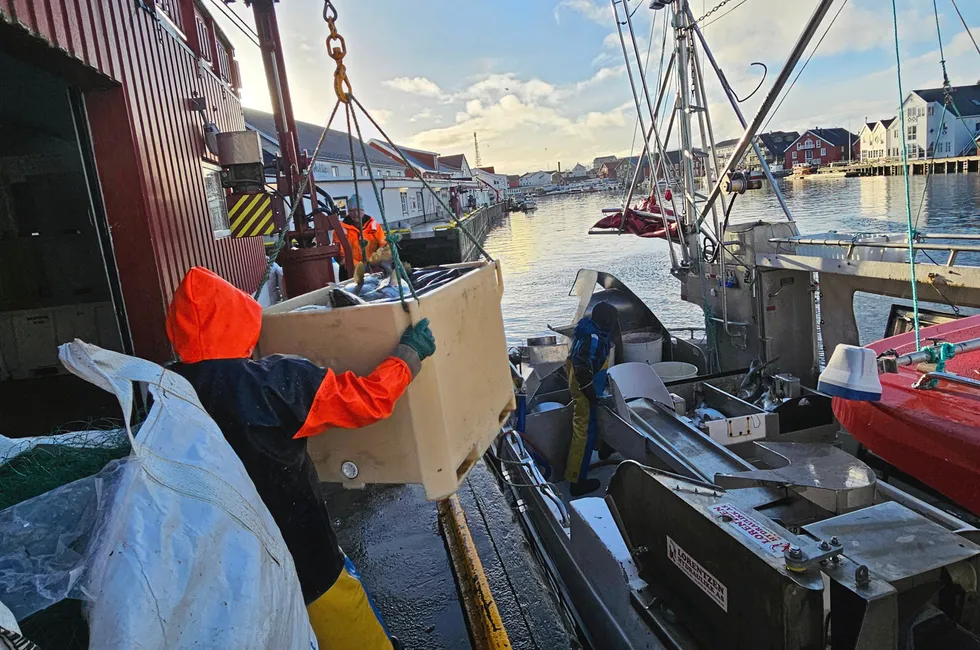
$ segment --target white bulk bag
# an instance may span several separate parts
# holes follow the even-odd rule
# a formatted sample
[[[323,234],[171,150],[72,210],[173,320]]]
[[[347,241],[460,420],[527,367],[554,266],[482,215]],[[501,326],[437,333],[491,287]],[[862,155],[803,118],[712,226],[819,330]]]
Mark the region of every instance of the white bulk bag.
[[[87,574],[82,587],[89,600],[90,647],[101,650],[266,649],[316,650],[317,644],[310,625],[293,561],[279,530],[242,465],[187,380],[148,361],[109,351],[76,340],[60,347],[60,360],[70,372],[116,395],[120,403],[133,452],[101,518],[87,557]],[[136,439],[130,427],[134,382],[145,383],[154,401]]]

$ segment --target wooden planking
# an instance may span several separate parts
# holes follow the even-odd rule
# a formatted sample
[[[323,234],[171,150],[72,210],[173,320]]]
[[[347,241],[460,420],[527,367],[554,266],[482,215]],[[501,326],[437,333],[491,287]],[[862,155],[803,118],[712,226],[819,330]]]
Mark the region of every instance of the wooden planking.
[[[207,99],[208,115],[223,131],[245,129],[239,98],[210,70],[200,69],[195,55],[147,12],[138,8],[129,0],[0,0],[0,20],[18,23],[48,43],[121,85],[115,90],[92,90],[86,93],[98,171],[102,186],[134,341],[137,353],[159,361],[171,356],[163,328],[166,307],[178,282],[192,265],[208,266],[245,291],[253,291],[265,267],[262,238],[213,238],[203,179],[202,161],[216,161],[205,149],[200,116],[188,108],[188,100],[195,92]]]

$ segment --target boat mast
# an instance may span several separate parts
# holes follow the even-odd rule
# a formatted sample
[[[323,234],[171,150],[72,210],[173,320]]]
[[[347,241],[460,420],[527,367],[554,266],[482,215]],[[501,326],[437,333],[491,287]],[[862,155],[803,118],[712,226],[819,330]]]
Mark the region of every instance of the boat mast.
[[[680,144],[679,151],[684,190],[684,198],[683,231],[689,251],[689,259],[696,260],[700,258],[698,229],[696,222],[698,211],[695,196],[695,179],[691,133],[691,106],[692,86],[690,77],[692,41],[690,37],[689,23],[688,0],[677,0],[675,4],[673,27],[678,79],[678,102],[677,107]],[[669,142],[664,144],[669,148]]]

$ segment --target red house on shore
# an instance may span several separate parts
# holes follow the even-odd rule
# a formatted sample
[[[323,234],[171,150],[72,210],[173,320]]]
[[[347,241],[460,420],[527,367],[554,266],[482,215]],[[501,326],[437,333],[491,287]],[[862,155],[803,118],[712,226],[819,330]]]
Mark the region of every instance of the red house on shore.
[[[819,129],[815,128],[806,131],[788,146],[784,152],[785,168],[790,169],[798,163],[808,163],[818,166],[822,166],[837,162],[860,159],[860,137],[842,128]]]
[[[0,412],[11,413],[31,410],[18,399],[39,392],[51,396],[52,385],[39,383],[58,379],[57,344],[75,337],[161,362],[173,357],[164,329],[165,312],[180,278],[193,265],[207,266],[244,290],[254,290],[266,264],[262,237],[232,238],[216,156],[205,146],[204,124],[212,124],[222,131],[245,130],[238,90],[240,83],[232,47],[202,3],[192,0],[0,0],[0,227]]]

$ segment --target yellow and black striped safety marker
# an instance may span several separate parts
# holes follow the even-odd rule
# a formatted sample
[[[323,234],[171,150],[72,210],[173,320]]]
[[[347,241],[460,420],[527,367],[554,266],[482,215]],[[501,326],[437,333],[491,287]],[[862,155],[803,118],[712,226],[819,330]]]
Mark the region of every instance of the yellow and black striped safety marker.
[[[266,193],[250,193],[248,194],[234,194],[229,197],[229,218],[232,235],[239,238],[272,234],[274,230],[273,209],[270,195]]]

